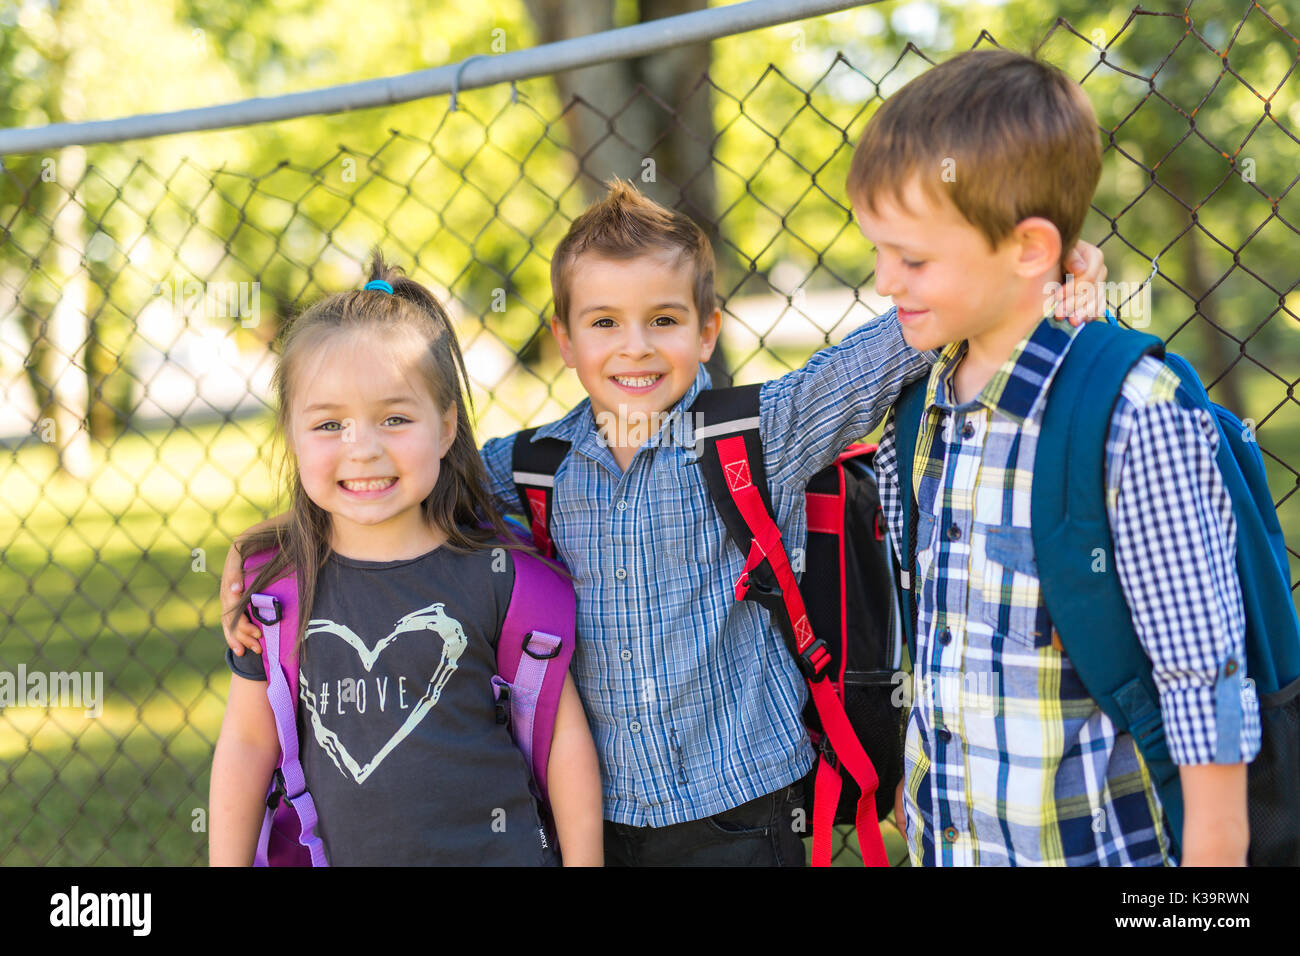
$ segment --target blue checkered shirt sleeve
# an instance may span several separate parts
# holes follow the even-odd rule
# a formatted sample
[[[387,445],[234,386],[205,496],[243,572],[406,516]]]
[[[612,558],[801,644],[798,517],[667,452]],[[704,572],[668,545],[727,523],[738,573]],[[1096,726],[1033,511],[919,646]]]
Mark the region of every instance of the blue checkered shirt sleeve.
[[[1258,751],[1260,738],[1258,703],[1245,677],[1244,610],[1235,561],[1236,528],[1231,501],[1216,463],[1218,432],[1208,412],[1172,400],[1148,402],[1138,408],[1123,396],[1117,404],[1107,444],[1108,516],[1114,538],[1116,567],[1141,645],[1151,660],[1172,760],[1178,765],[1250,761]]]

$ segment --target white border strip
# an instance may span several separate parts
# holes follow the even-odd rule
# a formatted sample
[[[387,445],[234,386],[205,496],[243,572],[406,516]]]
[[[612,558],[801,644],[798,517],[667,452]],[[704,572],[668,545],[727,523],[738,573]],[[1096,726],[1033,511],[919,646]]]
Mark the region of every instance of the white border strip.
[[[512,473],[515,483],[528,486],[538,486],[542,487],[553,488],[554,484],[554,477],[550,475],[516,471]]]
[[[756,430],[759,426],[760,420],[758,416],[742,419],[732,420],[694,429],[694,437],[697,442],[718,434],[735,433],[751,430]]]

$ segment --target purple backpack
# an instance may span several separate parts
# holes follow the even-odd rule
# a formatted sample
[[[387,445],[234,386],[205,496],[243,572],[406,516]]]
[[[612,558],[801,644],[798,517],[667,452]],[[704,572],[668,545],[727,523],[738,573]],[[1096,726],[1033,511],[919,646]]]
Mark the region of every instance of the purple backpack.
[[[514,550],[515,581],[497,647],[497,675],[491,678],[501,722],[508,720],[513,737],[531,770],[533,794],[542,801],[544,822],[554,838],[549,808],[547,770],[552,735],[561,694],[574,646],[576,600],[572,584],[554,568],[531,552]],[[268,793],[266,810],[254,860],[254,866],[328,866],[322,841],[316,831],[318,819],[301,764],[296,718],[298,699],[298,654],[294,637],[298,632],[297,579],[292,573],[249,596],[250,616],[261,628],[268,697],[273,711],[281,752]],[[251,583],[258,569],[272,558],[274,548],[251,556],[244,562],[245,584]]]

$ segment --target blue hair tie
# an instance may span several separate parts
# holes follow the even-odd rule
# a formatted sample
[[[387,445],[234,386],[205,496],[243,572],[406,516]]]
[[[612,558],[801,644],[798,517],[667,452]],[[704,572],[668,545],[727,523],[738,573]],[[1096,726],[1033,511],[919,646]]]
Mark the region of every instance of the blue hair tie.
[[[374,290],[381,291],[392,296],[393,290],[391,284],[383,280],[371,280],[364,285],[364,290]]]

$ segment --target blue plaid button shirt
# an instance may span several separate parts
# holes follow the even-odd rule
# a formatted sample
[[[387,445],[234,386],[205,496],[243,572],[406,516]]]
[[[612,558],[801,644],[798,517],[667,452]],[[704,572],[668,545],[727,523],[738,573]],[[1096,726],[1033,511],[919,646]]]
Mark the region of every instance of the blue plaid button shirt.
[[[577,579],[579,638],[570,670],[583,701],[601,761],[605,819],[629,825],[665,826],[712,816],[788,785],[807,773],[815,758],[800,716],[808,692],[766,611],[734,598],[733,587],[744,563],[713,506],[691,449],[672,437],[684,434],[681,418],[710,378],[701,365],[695,381],[656,434],[641,447],[624,473],[596,429],[589,399],[536,434],[572,443],[555,476],[551,532],[560,556]],[[811,476],[831,463],[844,446],[875,428],[906,383],[928,372],[930,359],[906,346],[893,313],[866,323],[798,369],[765,384],[760,391],[760,427],[776,519],[789,552],[806,544],[805,487]],[[510,512],[520,511],[511,470],[513,437],[489,440],[482,449],[493,495]]]
[[[1130,735],[1120,734],[1084,688],[1052,630],[1036,574],[1029,520],[1031,481],[1046,392],[1075,334],[1070,325],[1044,319],[972,402],[955,404],[951,381],[966,346],[957,342],[943,351],[930,376],[914,466],[918,511],[919,634],[905,747],[905,817],[910,856],[914,865],[1166,865],[1175,863],[1158,797]],[[1116,566],[1139,639],[1152,662],[1171,755],[1177,765],[1251,760],[1259,747],[1258,701],[1222,668],[1229,655],[1244,661],[1244,616],[1234,557],[1235,525],[1230,500],[1214,460],[1218,437],[1210,415],[1177,401],[1178,378],[1161,363],[1148,356],[1126,377],[1107,437],[1105,479]],[[901,524],[892,415],[876,458],[884,509],[895,541]]]

